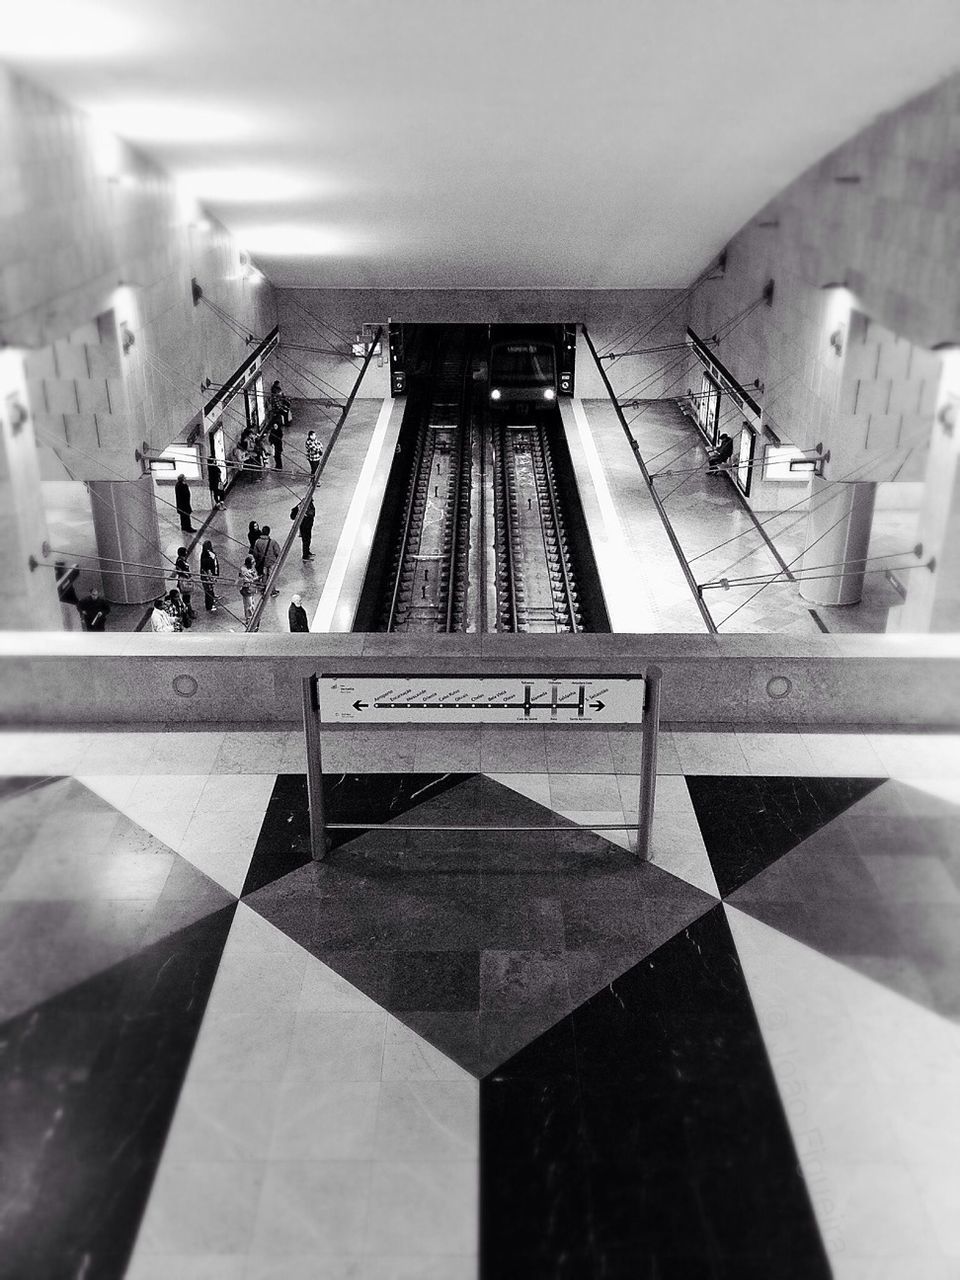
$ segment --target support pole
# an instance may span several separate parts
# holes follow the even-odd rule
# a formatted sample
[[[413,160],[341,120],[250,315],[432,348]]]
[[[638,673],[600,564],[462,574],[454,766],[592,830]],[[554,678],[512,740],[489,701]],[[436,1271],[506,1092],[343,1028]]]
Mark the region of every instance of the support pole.
[[[307,771],[311,856],[314,861],[323,861],[327,852],[327,838],[322,767],[320,710],[317,689],[317,676],[302,679],[302,703]]]
[[[660,713],[660,699],[662,672],[659,667],[651,666],[646,671],[645,703],[642,736],[637,844],[637,857],[641,860],[649,860],[651,851],[656,782],[657,751]]]

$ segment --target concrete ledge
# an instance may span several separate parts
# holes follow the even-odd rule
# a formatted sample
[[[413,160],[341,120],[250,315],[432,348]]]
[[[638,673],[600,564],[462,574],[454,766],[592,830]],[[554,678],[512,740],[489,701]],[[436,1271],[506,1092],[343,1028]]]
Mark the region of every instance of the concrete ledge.
[[[525,635],[390,636],[349,634],[164,636],[147,633],[105,634],[0,632],[0,723],[11,725],[161,725],[286,725],[300,719],[300,678],[322,670],[327,673],[601,675],[636,674],[654,662],[664,671],[662,718],[676,725],[720,722],[773,727],[793,725],[906,725],[952,727],[960,725],[960,636],[825,636],[821,639],[772,636],[610,635],[559,636]]]

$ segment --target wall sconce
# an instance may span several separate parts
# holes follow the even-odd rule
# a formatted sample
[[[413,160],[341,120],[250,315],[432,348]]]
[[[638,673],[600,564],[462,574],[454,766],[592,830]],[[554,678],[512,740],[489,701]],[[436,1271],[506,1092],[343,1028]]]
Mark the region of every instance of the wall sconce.
[[[128,355],[129,351],[135,344],[135,336],[126,321],[121,321],[120,326],[120,336],[122,352],[124,356]]]
[[[830,346],[833,351],[838,357],[842,355],[844,346],[844,333],[842,327],[839,327],[830,334],[829,341]]]
[[[15,393],[7,398],[7,412],[12,433],[15,437],[20,433],[28,419],[30,413]]]

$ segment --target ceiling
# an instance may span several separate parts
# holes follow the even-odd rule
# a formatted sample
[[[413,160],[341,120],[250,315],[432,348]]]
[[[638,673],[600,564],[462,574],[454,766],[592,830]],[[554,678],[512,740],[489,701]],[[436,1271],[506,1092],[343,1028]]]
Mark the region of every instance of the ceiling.
[[[688,284],[741,225],[790,180],[885,109],[898,105],[954,69],[960,47],[960,4],[953,0],[488,0],[270,0],[32,0],[9,0],[0,42],[15,67],[96,116],[183,180],[235,234],[274,283],[342,287],[672,287]]]

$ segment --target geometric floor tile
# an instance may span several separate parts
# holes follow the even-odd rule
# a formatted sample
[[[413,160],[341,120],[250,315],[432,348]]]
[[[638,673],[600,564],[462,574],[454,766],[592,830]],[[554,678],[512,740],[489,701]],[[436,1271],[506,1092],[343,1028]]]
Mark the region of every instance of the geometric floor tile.
[[[742,911],[946,1017],[960,1021],[960,812],[925,819],[910,811],[911,803],[929,803],[904,783],[886,781],[730,895],[728,901]]]
[[[309,862],[244,897],[243,901],[438,1049],[478,1077],[491,1070],[714,905],[716,899],[483,775],[463,775],[456,785],[410,808],[394,827],[365,833],[338,846],[324,863]],[[503,834],[493,831],[403,832],[404,822],[550,826],[552,830]],[[289,826],[288,797],[276,792],[263,827]],[[368,787],[382,786],[381,779],[366,778]],[[294,820],[306,823],[303,809]]]
[[[481,1082],[481,1276],[486,1280],[511,1277],[722,1278],[742,1280],[828,1280],[830,1271],[741,966],[720,903],[539,1037]]]
[[[241,902],[235,916],[136,1245],[131,1277],[222,1274],[204,1267],[222,1263],[223,1274],[274,1277],[407,1275],[465,1280],[476,1273],[479,1085],[474,1079]]]
[[[685,777],[722,898],[728,896],[881,784],[881,778],[706,776]]]
[[[311,862],[306,774],[278,774],[242,888],[243,897]],[[387,822],[403,813],[425,796],[438,796],[470,775],[425,773],[364,775],[344,774],[325,775],[325,800],[328,822]],[[330,831],[329,836],[331,850],[360,835],[360,831]]]
[[[173,931],[157,927],[157,941],[141,940],[139,949],[0,1024],[0,1129],[3,1145],[3,1211],[0,1217],[0,1276],[9,1277],[95,1276],[116,1280],[123,1276],[236,904],[230,904]],[[46,946],[57,947],[57,935],[47,920]]]
[[[820,1224],[837,1277],[953,1276],[959,1272],[960,1240],[956,1210],[960,1162],[960,1026],[838,962],[727,905],[726,910]]]
[[[10,1018],[80,984],[162,938],[180,931],[234,901],[233,897],[160,841],[75,780],[62,778],[0,797],[0,818],[6,837],[0,858],[0,1018]]]

